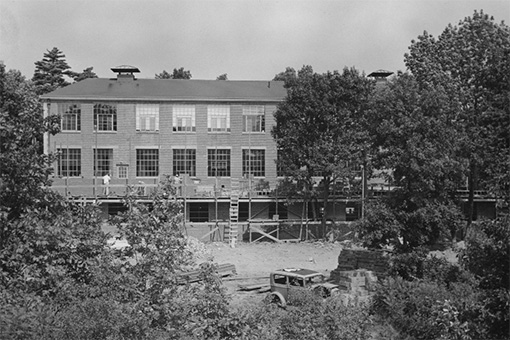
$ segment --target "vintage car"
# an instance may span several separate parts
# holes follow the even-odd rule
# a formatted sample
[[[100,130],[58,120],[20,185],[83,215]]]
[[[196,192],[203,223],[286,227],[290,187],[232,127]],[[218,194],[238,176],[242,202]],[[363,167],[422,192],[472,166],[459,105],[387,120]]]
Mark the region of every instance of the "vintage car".
[[[290,290],[294,290],[305,289],[312,290],[323,297],[327,297],[339,290],[338,289],[338,285],[325,281],[325,277],[322,273],[308,269],[296,268],[285,268],[287,269],[276,270],[270,274],[270,289],[271,291],[267,298],[269,302],[277,303],[279,306],[286,307]]]

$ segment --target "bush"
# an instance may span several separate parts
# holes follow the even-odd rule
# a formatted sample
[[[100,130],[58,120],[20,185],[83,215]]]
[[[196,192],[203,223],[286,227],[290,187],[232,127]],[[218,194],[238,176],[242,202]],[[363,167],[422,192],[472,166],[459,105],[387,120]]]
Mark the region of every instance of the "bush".
[[[261,304],[250,307],[244,308],[247,317],[245,318],[253,338],[264,340],[289,339],[337,339],[341,340],[354,339],[362,340],[370,338],[371,319],[368,314],[368,307],[364,306],[356,307],[347,307],[343,305],[339,296],[333,296],[323,300],[311,291],[295,291],[289,298],[289,303],[286,309],[278,307],[274,304]]]
[[[507,214],[496,219],[473,224],[466,237],[466,248],[461,252],[460,261],[462,266],[479,277],[479,281],[484,309],[482,315],[490,337],[497,339],[510,337],[510,294],[509,290],[510,246],[510,216]]]
[[[476,291],[468,284],[462,283],[454,283],[450,289],[436,282],[418,280],[408,281],[398,277],[389,278],[380,284],[376,291],[371,310],[381,316],[401,333],[402,338],[408,336],[414,339],[475,339],[486,338],[478,316],[483,308]],[[456,336],[450,338],[452,334]]]

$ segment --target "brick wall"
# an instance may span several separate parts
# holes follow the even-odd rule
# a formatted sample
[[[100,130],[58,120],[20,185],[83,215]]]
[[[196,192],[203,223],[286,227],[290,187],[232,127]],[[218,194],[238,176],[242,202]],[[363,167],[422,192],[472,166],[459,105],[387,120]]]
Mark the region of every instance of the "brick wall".
[[[207,176],[207,148],[227,148],[231,150],[231,178],[242,178],[242,150],[249,148],[265,149],[265,179],[269,181],[273,189],[276,182],[276,145],[270,133],[271,128],[274,124],[273,114],[277,106],[273,104],[266,104],[265,127],[265,132],[248,134],[242,132],[242,103],[230,104],[231,133],[207,133],[207,103],[200,103],[195,105],[196,125],[196,132],[182,133],[173,132],[172,123],[172,103],[160,103],[159,124],[160,132],[136,132],[136,103],[117,103],[117,132],[100,132],[96,134],[93,130],[93,110],[94,102],[81,102],[81,132],[64,132],[49,137],[47,146],[50,153],[59,148],[81,148],[81,168],[82,176],[78,178],[54,178],[54,186],[62,192],[67,189],[73,195],[93,196],[94,181],[93,166],[93,151],[95,147],[113,149],[113,174],[111,182],[111,191],[124,195],[126,183],[132,185],[142,181],[146,184],[157,184],[164,175],[171,175],[173,171],[172,156],[172,149],[183,148],[196,149],[196,177],[200,178],[203,185],[214,185],[215,179]],[[136,148],[159,148],[159,178],[136,178]],[[128,180],[118,178],[115,163],[125,163],[129,164]],[[53,101],[49,109],[49,114],[57,114],[58,107],[57,102]],[[98,177],[98,186],[103,183]]]

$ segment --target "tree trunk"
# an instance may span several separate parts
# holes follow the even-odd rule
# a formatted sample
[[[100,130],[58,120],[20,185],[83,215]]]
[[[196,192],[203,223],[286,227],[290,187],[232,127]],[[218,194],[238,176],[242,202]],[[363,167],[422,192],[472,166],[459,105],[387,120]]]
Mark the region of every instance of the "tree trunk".
[[[472,223],[473,219],[474,211],[474,194],[476,179],[476,165],[473,160],[471,160],[470,165],[470,169],[468,177],[468,212],[466,229],[465,234],[467,234],[467,232]]]

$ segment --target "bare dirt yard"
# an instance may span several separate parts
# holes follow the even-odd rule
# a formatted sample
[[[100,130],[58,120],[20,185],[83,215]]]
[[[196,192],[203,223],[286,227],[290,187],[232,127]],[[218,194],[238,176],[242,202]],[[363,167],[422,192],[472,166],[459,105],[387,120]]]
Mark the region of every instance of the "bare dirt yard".
[[[295,267],[311,269],[322,272],[328,277],[331,271],[337,267],[339,255],[343,246],[339,243],[306,242],[292,243],[278,243],[262,242],[260,243],[239,243],[233,248],[226,243],[210,243],[205,245],[208,255],[212,256],[214,262],[219,264],[230,263],[236,266],[237,275],[224,278],[224,285],[232,299],[231,304],[235,306],[245,303],[263,300],[267,293],[246,292],[238,290],[240,284],[248,284],[269,283],[269,274],[272,270]]]

